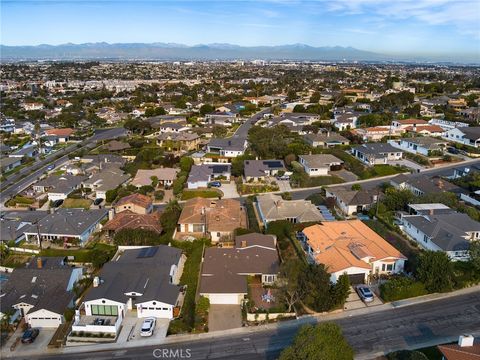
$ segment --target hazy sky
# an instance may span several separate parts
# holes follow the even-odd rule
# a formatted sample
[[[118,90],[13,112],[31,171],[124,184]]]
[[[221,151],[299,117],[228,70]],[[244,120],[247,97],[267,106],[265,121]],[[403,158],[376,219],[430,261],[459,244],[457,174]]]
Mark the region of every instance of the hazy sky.
[[[202,43],[229,43],[243,45],[271,45],[301,43],[317,46],[351,46],[361,49],[393,54],[410,54],[467,53],[480,55],[480,0],[373,0],[291,1],[287,0],[225,1],[121,1],[98,0],[94,1],[72,0],[1,0],[1,43],[5,45],[25,45],[100,42],[172,42],[190,45]]]

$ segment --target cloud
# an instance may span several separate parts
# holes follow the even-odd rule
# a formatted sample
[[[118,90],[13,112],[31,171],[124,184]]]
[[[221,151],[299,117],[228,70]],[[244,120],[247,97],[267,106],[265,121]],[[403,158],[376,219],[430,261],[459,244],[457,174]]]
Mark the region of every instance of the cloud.
[[[347,15],[362,15],[379,17],[386,21],[390,20],[413,19],[431,26],[446,25],[454,26],[460,33],[474,36],[480,38],[480,0],[399,0],[395,1],[387,0],[336,0],[327,3],[325,8],[330,12],[346,14]]]

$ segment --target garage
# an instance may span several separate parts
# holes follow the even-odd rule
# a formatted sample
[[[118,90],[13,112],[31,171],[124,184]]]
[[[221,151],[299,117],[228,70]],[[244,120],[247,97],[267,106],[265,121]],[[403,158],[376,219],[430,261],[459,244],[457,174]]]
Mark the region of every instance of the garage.
[[[25,317],[26,322],[33,328],[56,328],[61,325],[63,320],[62,315],[58,314],[42,309],[35,312],[29,313]]]
[[[350,284],[354,285],[361,284],[365,283],[365,274],[363,273],[359,273],[355,274],[348,274]]]
[[[173,306],[162,302],[156,301],[147,302],[136,304],[137,310],[137,314],[139,318],[144,318],[151,317],[160,318],[173,319]]]
[[[207,295],[210,301],[210,304],[233,304],[231,305],[239,304],[241,303],[241,299],[243,298],[245,294],[242,294],[233,293],[229,294],[203,294],[204,296]]]

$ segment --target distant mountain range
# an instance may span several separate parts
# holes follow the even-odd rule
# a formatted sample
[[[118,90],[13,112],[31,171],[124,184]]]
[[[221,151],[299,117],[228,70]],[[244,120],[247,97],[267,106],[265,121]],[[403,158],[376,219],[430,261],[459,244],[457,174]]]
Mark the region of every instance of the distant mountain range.
[[[51,45],[23,46],[14,46],[0,45],[0,57],[2,61],[35,60],[170,60],[233,60],[237,59],[248,60],[258,59],[271,60],[342,61],[425,61],[448,62],[480,62],[473,55],[466,58],[459,59],[454,56],[444,56],[435,58],[396,56],[392,56],[361,50],[351,47],[315,47],[303,44],[299,44],[272,46],[243,46],[228,44],[203,44],[191,46],[173,43],[119,43],[111,44],[102,42],[95,43]]]

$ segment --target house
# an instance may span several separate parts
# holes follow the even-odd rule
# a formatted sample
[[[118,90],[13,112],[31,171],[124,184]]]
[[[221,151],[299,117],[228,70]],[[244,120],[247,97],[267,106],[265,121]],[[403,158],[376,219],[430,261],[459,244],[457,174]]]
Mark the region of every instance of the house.
[[[480,126],[475,127],[467,127],[455,128],[448,130],[443,134],[443,138],[450,141],[474,147],[480,147]]]
[[[248,291],[247,277],[258,277],[263,285],[271,285],[276,281],[279,271],[279,259],[276,247],[276,238],[272,235],[268,235],[253,233],[235,237],[235,246],[231,248],[210,247],[205,250],[202,266],[199,291],[200,295],[208,298],[211,304],[222,304],[241,305],[246,296]]]
[[[104,168],[103,168],[98,172],[92,175],[87,179],[83,181],[83,187],[92,190],[95,194],[96,198],[106,199],[106,195],[107,191],[116,189],[119,186],[123,185],[130,179],[130,175],[123,172],[124,171],[115,166],[109,166]]]
[[[115,152],[119,152],[130,149],[132,147],[127,142],[115,140],[111,140],[113,141],[108,142],[103,148],[108,151]]]
[[[110,220],[104,225],[102,229],[108,232],[109,236],[113,237],[116,233],[122,230],[127,229],[131,229],[136,230],[138,229],[151,231],[156,233],[160,235],[162,232],[162,227],[160,223],[160,212],[155,212],[148,214],[138,214],[133,212],[129,210],[125,210],[115,214],[114,218]]]
[[[326,133],[324,132],[316,134],[312,133],[307,134],[303,137],[307,143],[313,147],[332,147],[342,145],[348,145],[350,144],[349,140],[337,133],[328,131]]]
[[[221,155],[230,158],[236,157],[244,154],[247,147],[247,141],[243,138],[239,138],[232,137],[230,138],[215,138],[211,139],[207,146],[207,152]]]
[[[369,210],[373,204],[377,202],[379,198],[379,193],[376,189],[370,190],[365,189],[355,190],[343,187],[326,188],[326,198],[334,198],[336,205],[344,215],[351,216]]]
[[[187,188],[192,189],[203,188],[208,187],[208,183],[216,179],[230,180],[231,174],[231,164],[215,163],[208,163],[210,164],[192,165],[187,181]]]
[[[442,355],[442,360],[480,360],[480,343],[474,341],[474,337],[471,335],[460,335],[459,339],[457,344],[452,344],[438,345],[437,347]]]
[[[406,131],[406,129],[411,127],[414,128],[428,125],[429,124],[426,120],[410,118],[410,119],[397,120],[393,120],[392,123],[392,127],[396,129],[400,129],[404,131]]]
[[[35,243],[44,242],[53,242],[65,245],[72,244],[77,245],[81,245],[86,242],[92,233],[101,228],[101,221],[107,218],[108,214],[107,210],[101,209],[86,210],[82,209],[58,208],[53,212],[44,217],[24,230],[26,241]]]
[[[303,228],[303,240],[306,246],[309,258],[316,263],[325,265],[331,277],[331,281],[335,283],[342,274],[347,274],[351,283],[356,284],[369,282],[371,276],[385,274],[395,274],[403,271],[406,257],[366,225],[359,220],[349,220],[345,221],[327,222]]]
[[[286,170],[283,160],[244,160],[244,173],[246,181],[254,181],[265,180],[265,178],[269,176],[273,176],[277,175],[279,171],[285,172]]]
[[[401,229],[407,236],[415,241],[422,247],[429,250],[446,252],[452,261],[463,261],[470,259],[468,251],[470,242],[476,240],[480,239],[480,223],[472,219],[466,214],[457,212],[451,209],[446,209],[442,208],[440,212],[436,210],[437,204],[423,204],[424,211],[419,212],[413,215],[403,215],[401,218]]]
[[[37,211],[8,211],[0,213],[0,242],[6,242],[14,241],[16,244],[25,238],[24,230],[31,225],[36,223],[43,218],[48,215],[48,212],[39,210]]]
[[[21,165],[21,158],[13,157],[4,157],[3,155],[0,159],[0,169],[2,173],[11,171],[12,170]]]
[[[200,138],[197,134],[184,132],[178,133],[163,133],[157,136],[157,145],[163,148],[168,151],[191,151],[197,149],[200,143]]]
[[[130,211],[134,213],[141,214],[147,214],[151,213],[153,209],[153,205],[152,201],[150,197],[145,195],[135,193],[130,195],[129,195],[122,198],[115,203],[114,207],[117,214],[123,211]]]
[[[7,281],[3,282],[0,291],[0,315],[13,314],[11,320],[22,316],[31,328],[56,328],[65,322],[64,314],[67,308],[73,308],[75,296],[73,290],[74,286],[83,274],[83,269],[79,267],[73,267],[67,264],[64,257],[35,257],[23,267],[17,267],[9,276]]]
[[[226,199],[214,200],[202,198],[194,198],[186,202],[182,210],[174,237],[178,239],[188,239],[204,237],[210,237],[213,242],[229,242],[233,240],[233,236],[235,229],[242,228],[247,228],[247,217],[245,208],[241,205],[240,201],[232,199]]]
[[[33,185],[33,190],[38,193],[47,193],[50,201],[62,200],[66,199],[68,195],[72,193],[73,191],[81,188],[81,184],[87,179],[82,176],[77,176],[69,175],[63,174],[65,175],[51,175],[44,179],[39,181]]]
[[[299,155],[299,161],[305,171],[309,176],[328,176],[330,171],[342,169],[341,168],[344,162],[336,157],[330,154],[314,154],[312,155]]]
[[[355,157],[367,165],[387,164],[389,162],[401,160],[403,156],[403,151],[398,149],[387,143],[368,143],[358,146],[354,147],[351,151],[354,157]]]
[[[139,169],[136,174],[135,178],[131,182],[131,184],[137,187],[152,185],[152,177],[155,177],[158,181],[158,185],[165,187],[170,187],[173,183],[177,176],[179,169],[171,168],[165,168],[161,167],[163,168],[158,168],[149,170],[145,170]]]
[[[415,126],[409,126],[404,129],[407,133],[412,133],[424,136],[431,136],[438,137],[443,135],[444,131],[440,126],[436,125],[432,125],[428,124],[429,125]]]
[[[44,108],[44,104],[37,102],[27,102],[23,104],[24,109],[27,111],[29,111],[40,110]]]
[[[29,144],[9,154],[9,157],[14,158],[18,158],[20,159],[26,157],[33,157],[37,155],[38,154],[38,150],[37,146]]]
[[[398,148],[414,154],[420,154],[426,156],[430,156],[434,153],[443,154],[449,142],[430,137],[414,137],[412,138],[403,138],[397,141],[390,142],[391,145]]]
[[[401,131],[390,126],[376,126],[374,127],[362,128],[354,129],[353,132],[357,135],[361,137],[365,141],[379,141],[386,137],[396,137],[401,136]]]
[[[181,250],[167,245],[159,245],[152,247],[143,247],[124,250],[114,261],[107,262],[93,282],[93,286],[86,294],[80,307],[76,312],[75,318],[72,328],[72,332],[99,333],[107,333],[117,336],[124,318],[132,315],[138,318],[154,317],[161,319],[173,319],[175,311],[179,306],[180,287],[179,282],[185,260]]]
[[[283,125],[288,127],[292,131],[298,132],[302,130],[304,126],[310,125],[314,122],[319,120],[320,117],[316,114],[306,113],[282,113],[280,116],[273,118],[268,122],[268,126],[271,127],[279,125]]]
[[[189,130],[190,128],[187,124],[186,122],[165,122],[161,124],[160,123],[160,128],[159,128],[161,133],[177,133]]]
[[[47,135],[53,135],[58,137],[59,141],[59,142],[63,143],[69,141],[72,134],[73,134],[74,130],[70,128],[60,128],[58,129],[49,129],[45,131],[46,136]]]
[[[205,123],[213,125],[230,126],[238,121],[238,113],[233,113],[229,111],[228,112],[216,111],[215,112],[209,113],[205,115]]]
[[[296,223],[323,221],[324,219],[320,212],[311,201],[305,200],[283,200],[281,196],[269,193],[271,194],[258,195],[256,199],[256,205],[259,215],[264,226],[267,227],[269,222],[281,220],[285,220]]]
[[[350,113],[347,113],[343,114],[335,115],[333,121],[332,119],[333,125],[333,126],[339,130],[339,131],[343,131],[356,128],[357,126],[358,117],[355,115]]]
[[[408,176],[401,174],[390,179],[390,184],[398,189],[407,189],[414,193],[417,197],[425,194],[443,192],[451,192],[459,195],[467,192],[458,186],[451,183],[439,177],[431,177],[420,174],[417,174]]]

